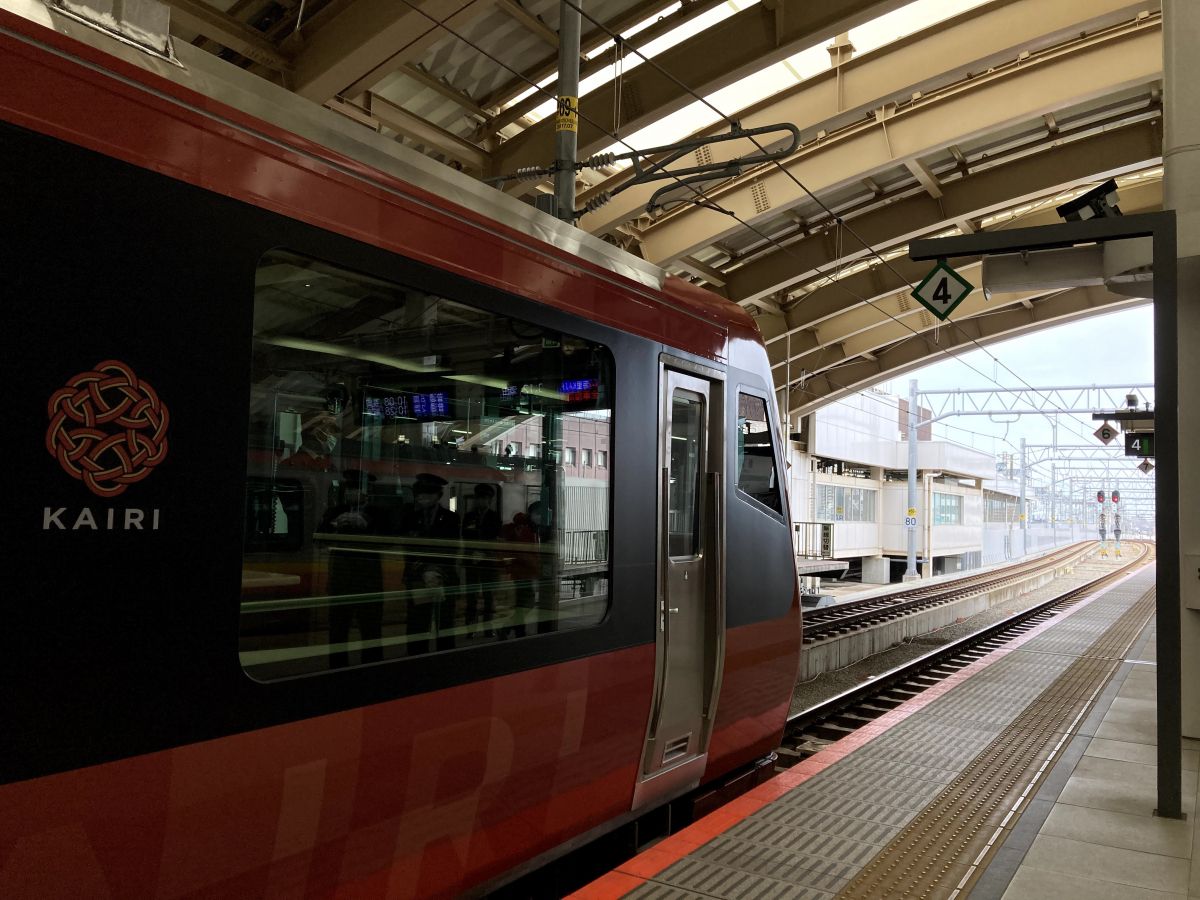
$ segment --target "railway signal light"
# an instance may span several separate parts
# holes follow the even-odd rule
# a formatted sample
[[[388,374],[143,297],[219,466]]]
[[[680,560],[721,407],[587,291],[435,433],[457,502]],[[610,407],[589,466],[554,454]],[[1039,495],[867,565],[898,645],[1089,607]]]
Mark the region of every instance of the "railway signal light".
[[[1115,490],[1112,493],[1112,502],[1115,504],[1119,503],[1120,498],[1119,491]]]
[[[1102,490],[1097,492],[1097,502],[1103,504],[1105,500],[1105,494]]]

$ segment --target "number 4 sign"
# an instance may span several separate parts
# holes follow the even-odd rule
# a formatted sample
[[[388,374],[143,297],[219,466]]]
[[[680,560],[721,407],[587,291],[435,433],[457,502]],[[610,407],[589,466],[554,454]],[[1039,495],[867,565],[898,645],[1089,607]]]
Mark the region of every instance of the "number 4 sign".
[[[929,274],[912,292],[912,296],[943,322],[949,315],[973,289],[972,285],[944,262],[939,262]]]

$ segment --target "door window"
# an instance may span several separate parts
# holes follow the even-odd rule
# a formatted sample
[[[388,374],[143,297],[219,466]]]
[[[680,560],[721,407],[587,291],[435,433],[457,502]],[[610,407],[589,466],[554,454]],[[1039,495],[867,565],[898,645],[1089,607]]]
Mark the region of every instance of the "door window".
[[[669,438],[668,548],[670,557],[698,556],[700,552],[700,504],[704,454],[704,425],[705,421],[704,400],[700,395],[677,388],[672,395],[671,414],[671,431]]]

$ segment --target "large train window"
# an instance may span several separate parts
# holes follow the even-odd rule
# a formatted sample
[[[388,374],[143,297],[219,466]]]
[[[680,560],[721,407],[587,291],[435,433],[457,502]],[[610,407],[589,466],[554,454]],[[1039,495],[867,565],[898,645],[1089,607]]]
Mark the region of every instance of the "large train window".
[[[737,444],[737,486],[740,491],[773,510],[782,513],[782,507],[766,402],[762,397],[738,392]]]
[[[607,348],[575,336],[287,252],[273,251],[261,260],[257,272],[239,657],[249,675],[267,680],[465,648],[598,624],[609,604],[609,467],[569,465],[564,447],[609,455],[613,364]]]

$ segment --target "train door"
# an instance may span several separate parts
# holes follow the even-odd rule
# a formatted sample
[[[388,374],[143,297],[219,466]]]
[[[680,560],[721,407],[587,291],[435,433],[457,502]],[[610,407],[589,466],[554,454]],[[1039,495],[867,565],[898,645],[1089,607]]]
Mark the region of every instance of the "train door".
[[[697,783],[705,767],[724,657],[724,554],[721,475],[724,449],[723,414],[724,382],[664,366],[661,377],[658,558],[659,572],[656,616],[657,654],[656,681],[635,806],[666,799]]]

